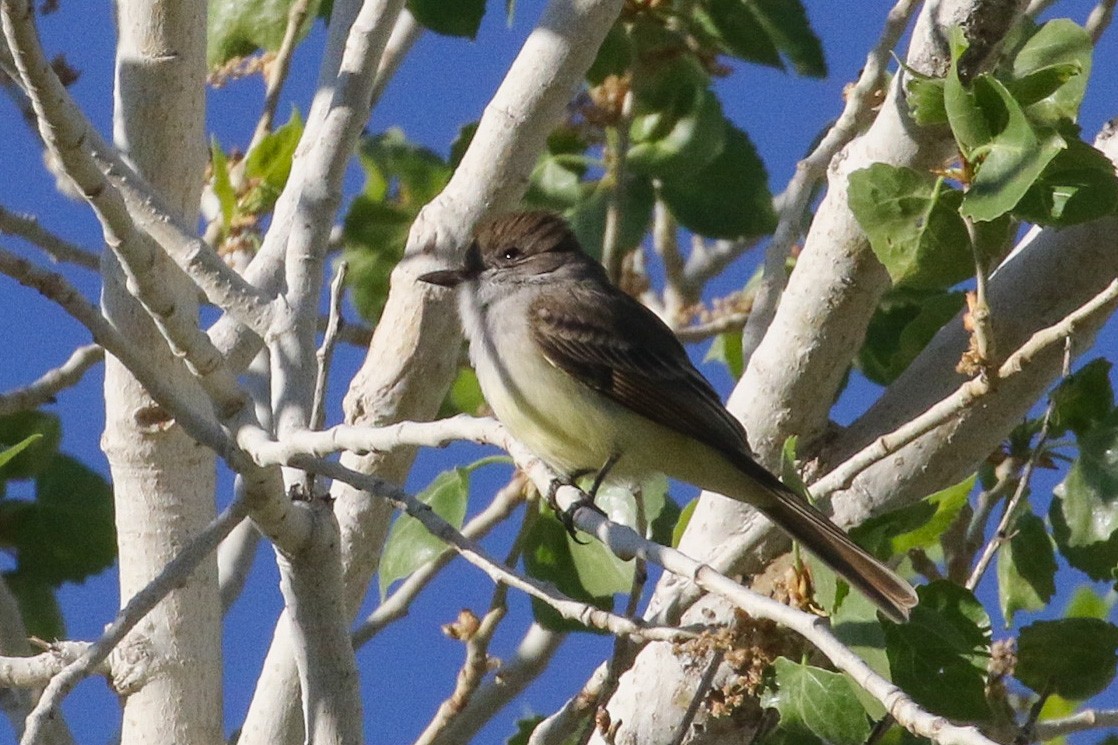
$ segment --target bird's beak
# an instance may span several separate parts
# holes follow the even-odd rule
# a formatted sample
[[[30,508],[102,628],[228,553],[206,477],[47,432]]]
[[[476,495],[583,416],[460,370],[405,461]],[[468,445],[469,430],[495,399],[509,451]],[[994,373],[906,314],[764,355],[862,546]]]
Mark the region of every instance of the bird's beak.
[[[418,279],[421,281],[449,288],[453,288],[457,286],[467,279],[466,272],[462,269],[457,269],[453,270],[442,270],[428,273],[421,275]]]
[[[479,247],[476,241],[472,241],[465,253],[465,265],[458,269],[435,271],[420,276],[419,280],[425,282],[449,288],[454,288],[466,281],[478,278],[483,268]]]

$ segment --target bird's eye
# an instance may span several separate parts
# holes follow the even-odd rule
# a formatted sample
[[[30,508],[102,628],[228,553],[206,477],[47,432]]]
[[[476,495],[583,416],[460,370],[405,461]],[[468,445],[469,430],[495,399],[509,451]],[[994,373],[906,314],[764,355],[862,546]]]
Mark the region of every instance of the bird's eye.
[[[522,254],[521,250],[516,247],[510,247],[504,250],[503,257],[505,261],[514,261],[520,258]]]

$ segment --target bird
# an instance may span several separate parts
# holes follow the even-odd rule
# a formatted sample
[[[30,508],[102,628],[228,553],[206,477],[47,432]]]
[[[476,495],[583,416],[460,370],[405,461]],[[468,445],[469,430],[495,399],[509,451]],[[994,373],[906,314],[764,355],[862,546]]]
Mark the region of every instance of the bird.
[[[676,335],[655,313],[611,283],[602,264],[587,254],[562,216],[544,210],[505,213],[480,223],[466,249],[464,265],[419,276],[420,281],[453,289],[481,391],[500,423],[534,454],[568,478],[596,472],[595,489],[603,477],[635,479],[655,472],[753,506],[875,603],[891,620],[906,621],[918,598],[910,584],[854,542],[814,506],[754,460],[743,425],[727,411],[713,387],[694,366]]]

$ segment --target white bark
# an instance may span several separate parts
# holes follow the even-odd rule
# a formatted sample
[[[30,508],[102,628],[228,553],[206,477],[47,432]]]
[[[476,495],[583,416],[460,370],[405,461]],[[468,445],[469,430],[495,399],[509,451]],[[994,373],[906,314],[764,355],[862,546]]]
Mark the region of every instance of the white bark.
[[[763,462],[772,467],[787,436],[799,434],[801,453],[826,430],[831,403],[881,297],[889,288],[888,274],[872,254],[865,236],[847,206],[847,180],[850,173],[877,161],[925,169],[937,165],[950,155],[953,143],[948,132],[918,128],[909,117],[903,90],[904,74],[897,74],[875,123],[838,155],[830,167],[827,194],[814,219],[804,247],[772,323],[727,404],[746,426],[752,446]],[[680,550],[724,571],[755,573],[763,562],[786,548],[789,541],[758,514],[732,501],[704,494],[680,543]],[[943,74],[948,58],[943,30],[960,21],[980,35],[984,45],[1001,38],[1013,16],[1013,3],[952,0],[926,3],[918,19],[906,63],[924,73]],[[624,731],[651,732],[653,717],[664,728],[666,712],[641,705],[631,689],[636,679],[627,677],[615,695],[611,707],[611,716],[624,722]],[[698,596],[693,583],[665,574],[645,616],[662,620],[674,618]],[[655,655],[665,667],[652,677],[670,677],[681,661],[650,646],[640,657]],[[848,524],[853,516],[845,511],[839,515],[840,524]],[[968,452],[972,462],[984,453]],[[862,520],[869,513],[859,509],[856,516]],[[905,491],[908,501],[921,497]],[[685,709],[674,711],[681,718]]]
[[[415,278],[431,261],[418,256],[459,251],[473,226],[488,209],[509,208],[523,191],[537,155],[593,59],[598,45],[620,8],[620,0],[583,0],[573,3],[553,1],[529,38],[483,117],[471,146],[445,191],[420,214],[409,237],[408,257],[394,272],[392,290],[364,364],[355,377],[346,398],[346,418],[349,423],[378,424],[407,419],[428,420],[438,408],[456,368],[461,337],[451,302],[417,285]],[[374,573],[391,515],[391,506],[343,483],[334,484],[335,514],[339,520],[349,614],[355,613]],[[286,624],[277,628],[241,740],[243,744],[295,742],[299,726]],[[404,479],[414,453],[406,450],[389,455],[343,456],[343,465],[393,481]],[[252,270],[264,273],[266,257],[257,259]]]
[[[118,42],[115,126],[115,142],[185,223],[195,219],[207,155],[204,135],[205,11],[204,4],[124,0],[118,4]],[[144,587],[214,516],[214,456],[171,422],[160,421],[161,410],[119,361],[109,357],[106,369],[106,426],[104,445],[114,481],[122,601]],[[215,562],[210,558],[146,618],[135,634],[144,636],[159,661],[151,677],[125,701],[121,743],[213,744],[222,738],[220,611]],[[157,369],[162,368],[178,390],[201,406],[209,405],[183,366],[174,361],[167,344],[146,313],[126,290],[118,265],[106,261],[103,303],[108,317],[148,353]],[[185,315],[197,315],[196,288],[181,275],[170,280],[176,296],[162,299],[176,304]]]

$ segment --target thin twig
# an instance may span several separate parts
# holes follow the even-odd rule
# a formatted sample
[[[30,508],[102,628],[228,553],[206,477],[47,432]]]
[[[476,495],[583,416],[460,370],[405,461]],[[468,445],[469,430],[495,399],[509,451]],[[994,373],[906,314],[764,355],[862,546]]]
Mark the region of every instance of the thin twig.
[[[491,557],[476,541],[470,540],[426,505],[400,488],[374,476],[361,473],[334,462],[300,453],[289,454],[285,461],[273,461],[268,457],[282,451],[259,447],[252,452],[258,463],[296,468],[344,482],[355,488],[380,496],[421,522],[428,531],[449,545],[460,555],[495,581],[506,584],[546,603],[564,618],[614,634],[628,635],[640,640],[654,640],[671,641],[693,638],[693,632],[685,629],[649,625],[565,597],[549,585],[510,569]]]
[[[781,206],[778,224],[765,256],[762,280],[752,313],[743,333],[743,357],[747,364],[771,323],[786,282],[785,261],[800,233],[804,215],[807,211],[815,184],[825,175],[827,168],[838,152],[855,137],[872,110],[872,93],[881,87],[892,49],[896,46],[918,4],[915,0],[899,0],[889,12],[877,45],[870,51],[858,80],[849,90],[843,112],[812,153],[797,164],[796,171],[778,202]]]
[[[291,61],[300,31],[307,17],[309,0],[294,0],[288,10],[287,23],[282,41],[271,63],[265,67],[266,89],[261,115],[258,121],[248,149],[249,152],[270,132],[281,92],[290,68]]]
[[[34,656],[22,656],[0,657],[0,685],[7,688],[39,688],[48,684],[52,679],[78,660],[88,651],[90,644],[85,642],[54,642],[49,645],[46,651]],[[95,672],[105,674],[110,672],[109,665],[102,663]]]
[[[63,699],[76,684],[89,675],[94,673],[123,639],[157,604],[182,583],[197,566],[210,555],[229,532],[245,518],[247,511],[243,502],[234,502],[218,516],[173,559],[142,589],[131,598],[98,640],[87,648],[82,655],[68,665],[50,681],[28,719],[21,743],[33,743],[39,741],[40,733]]]
[[[775,201],[780,207],[778,224],[765,257],[762,282],[753,317],[746,327],[745,359],[748,361],[770,323],[786,280],[785,261],[800,233],[803,217],[808,207],[815,185],[825,174],[828,166],[839,151],[849,143],[863,126],[872,109],[873,93],[882,86],[890,54],[902,35],[917,4],[914,0],[899,0],[888,14],[878,43],[869,53],[858,80],[847,93],[844,109],[834,124],[811,154],[797,164],[796,171],[785,190]]]
[[[1115,0],[1100,0],[1090,14],[1085,24],[1085,28],[1090,35],[1093,44],[1097,44],[1112,20],[1115,4]]]
[[[418,595],[457,554],[448,547],[410,574],[352,633],[353,646],[357,648],[366,643],[391,623],[407,615],[411,603]],[[504,521],[522,502],[527,479],[522,473],[516,472],[508,484],[498,491],[486,509],[467,522],[461,531],[466,538],[477,541],[483,538],[497,525]]]
[[[924,413],[893,431],[878,438],[811,486],[812,493],[819,497],[826,496],[849,486],[857,475],[867,468],[939,426],[951,420],[992,391],[992,383],[983,376],[966,381],[957,390],[929,408]],[[1054,344],[1062,342],[1074,333],[1078,324],[1097,313],[1109,312],[1118,300],[1118,280],[1115,280],[1084,304],[1055,324],[1036,332],[1011,355],[1005,361],[998,370],[996,377],[1003,380],[1018,373],[1030,364],[1035,357]]]
[[[98,254],[70,242],[44,228],[35,216],[14,213],[0,206],[0,234],[7,233],[18,237],[38,247],[55,261],[73,264],[80,267],[97,271],[101,265]]]
[[[59,392],[78,383],[89,369],[104,359],[104,350],[98,345],[92,344],[77,348],[62,365],[47,372],[38,379],[24,387],[8,391],[0,394],[0,417],[16,412],[33,409],[43,404],[52,402]]]
[[[713,685],[714,680],[723,661],[725,653],[723,649],[715,648],[699,682],[688,703],[688,707],[678,723],[674,735],[670,741],[670,745],[682,745],[686,738],[694,721],[700,710],[707,694]]]
[[[1101,728],[1111,728],[1118,727],[1118,709],[1088,709],[1066,717],[1037,722],[1033,734],[1033,741],[1049,741],[1069,734]]]
[[[343,287],[348,267],[347,261],[340,261],[337,265],[336,271],[330,287],[330,313],[322,344],[317,353],[318,371],[315,387],[311,423],[311,429],[322,429],[325,417],[325,407],[324,402],[334,348],[337,342],[340,330],[344,323],[342,312]]]
[[[145,269],[166,253],[205,291],[208,298],[259,335],[266,334],[272,314],[269,299],[231,268],[192,231],[187,229],[139,174],[97,132],[65,89],[42,50],[29,6],[17,0],[1,0],[0,13],[6,39],[18,69],[23,88],[34,106],[40,135],[97,216],[113,249],[147,251]],[[159,274],[148,269],[139,275]]]
[[[551,745],[565,742],[575,731],[579,722],[593,712],[601,699],[602,687],[608,675],[607,666],[604,662],[594,672],[579,692],[566,701],[560,709],[539,723],[529,737],[528,745]]]
[[[491,668],[488,650],[494,634],[507,612],[508,585],[498,584],[493,591],[489,610],[473,632],[466,639],[466,659],[459,671],[454,690],[450,697],[441,704],[428,726],[416,741],[415,745],[429,745],[448,741],[444,735],[446,730],[469,703],[474,694]],[[511,567],[516,565],[522,552],[527,533],[534,521],[526,514],[511,548],[505,558],[505,565]]]
[[[736,331],[742,329],[748,321],[749,313],[727,313],[704,323],[700,323],[680,328],[675,332],[680,341],[686,343],[700,342],[729,331]]]
[[[993,327],[993,319],[988,300],[988,268],[982,254],[974,221],[970,217],[962,215],[970,244],[975,268],[976,288],[973,299],[969,304],[969,314],[977,358],[976,362],[984,375],[996,375],[997,357]],[[972,297],[968,293],[968,301]]]
[[[653,250],[660,259],[664,268],[663,311],[662,315],[670,327],[674,328],[681,311],[696,300],[687,290],[685,285],[684,264],[679,248],[677,224],[669,209],[662,199],[656,198],[653,211],[652,244]]]
[[[1011,539],[1011,528],[1018,515],[1018,507],[1027,491],[1032,474],[1044,450],[1049,434],[1051,421],[1055,408],[1055,397],[1051,397],[1046,408],[1038,438],[1023,469],[1014,493],[1005,506],[1003,515],[992,538],[988,541],[965,585],[969,589],[973,591],[977,586],[992,559],[1002,545]],[[1072,338],[1069,334],[1065,339],[1063,374],[1065,379],[1070,373]]]
[[[633,95],[631,89],[625,96],[620,117],[616,125],[608,129],[607,136],[607,175],[612,187],[609,193],[605,219],[602,249],[602,262],[611,281],[616,283],[621,277],[623,250],[629,247],[619,245],[623,217],[622,212],[625,195],[627,172],[626,164],[629,145],[629,129],[632,116]]]
[[[400,64],[423,33],[424,27],[418,23],[410,11],[405,7],[398,16],[382,55],[371,94],[371,106],[375,107],[387,85],[394,76]]]
[[[600,539],[617,556],[624,559],[640,556],[672,573],[691,579],[702,589],[724,598],[736,607],[754,617],[773,621],[793,631],[809,641],[840,670],[846,673],[867,692],[879,701],[898,722],[912,733],[932,739],[943,745],[993,745],[976,727],[959,727],[923,709],[905,692],[876,672],[852,650],[833,635],[826,619],[788,606],[748,589],[726,576],[680,552],[645,539],[628,527],[611,522],[604,516],[586,506],[584,495],[575,487],[564,485],[554,491],[559,509],[570,510],[575,527]],[[510,441],[507,448],[518,464],[528,472],[537,486],[546,488],[553,477],[549,468],[529,454],[516,441]]]

